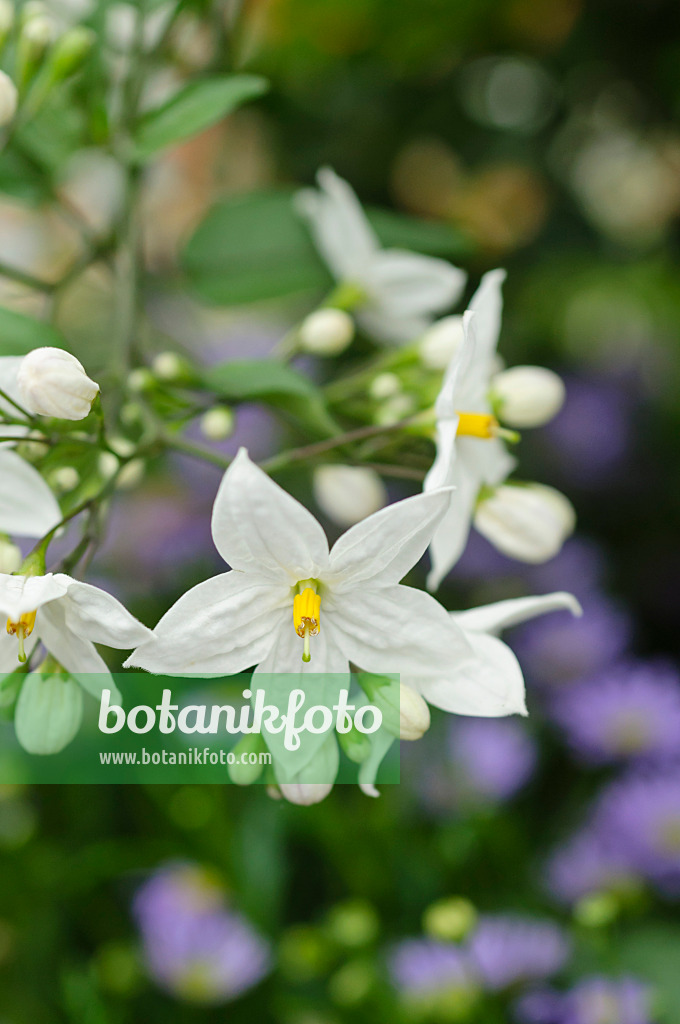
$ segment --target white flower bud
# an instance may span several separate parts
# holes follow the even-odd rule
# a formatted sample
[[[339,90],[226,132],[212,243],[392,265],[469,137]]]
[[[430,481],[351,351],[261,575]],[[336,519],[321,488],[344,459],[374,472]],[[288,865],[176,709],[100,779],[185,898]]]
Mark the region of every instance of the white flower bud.
[[[331,791],[333,787],[333,783],[280,783],[280,791],[284,798],[290,802],[300,805],[309,806],[323,801]]]
[[[0,127],[7,125],[13,118],[16,112],[18,101],[18,94],[17,89],[13,81],[4,71],[0,71]]]
[[[517,366],[499,373],[492,381],[491,387],[493,400],[498,403],[498,415],[502,421],[512,427],[523,428],[537,427],[546,423],[554,417],[562,406],[565,398],[565,387],[560,377],[549,369],[537,366]]]
[[[431,720],[429,708],[424,698],[412,688],[404,683],[400,683],[399,700],[400,730],[400,739],[414,741],[421,738],[430,726]]]
[[[377,410],[374,419],[377,425],[384,426],[390,426],[409,416],[415,412],[415,401],[411,395],[404,393],[400,393],[387,401],[382,407]]]
[[[18,389],[22,403],[31,413],[70,420],[80,420],[87,416],[100,387],[89,378],[80,362],[68,352],[52,347],[34,349],[21,362],[17,376]]]
[[[62,675],[43,676],[40,672],[28,674],[23,684],[15,712],[15,729],[17,738],[22,747],[31,754],[41,755],[54,754],[64,749],[77,733],[83,715],[83,700],[81,687],[70,678]]]
[[[155,380],[153,374],[145,367],[139,367],[132,370],[128,376],[127,381],[127,385],[129,390],[136,393],[141,393],[150,389],[155,386]]]
[[[333,308],[324,308],[311,313],[302,323],[299,330],[299,337],[300,345],[303,350],[317,355],[328,356],[336,355],[344,351],[352,341],[355,329],[353,320],[345,311]]]
[[[62,466],[54,471],[50,477],[50,482],[54,489],[59,492],[64,493],[71,491],[77,486],[80,481],[80,475],[77,469],[72,466]]]
[[[391,372],[385,372],[377,375],[371,383],[368,390],[371,397],[379,401],[383,401],[393,397],[401,392],[402,388],[400,378],[395,374]]]
[[[6,538],[0,536],[0,573],[9,574],[16,572],[20,567],[23,561],[21,551],[18,546]]]
[[[12,27],[14,22],[14,4],[9,0],[0,0],[0,44],[4,42]]]
[[[37,14],[27,20],[22,30],[20,42],[25,52],[35,59],[42,53],[53,40],[55,33],[55,22],[50,17]]]
[[[179,379],[182,375],[184,368],[184,362],[179,355],[171,351],[167,351],[158,354],[152,361],[152,371],[159,379],[169,382]]]
[[[143,459],[133,459],[122,467],[118,475],[116,482],[116,487],[121,490],[125,490],[132,489],[140,484],[144,477],[146,467]]]
[[[208,440],[217,441],[223,440],[228,438],[232,435],[235,425],[235,418],[232,410],[224,406],[215,406],[204,414],[200,421],[200,428],[202,433]]]
[[[554,488],[535,483],[526,485],[505,484],[499,487],[488,497],[479,501],[474,518],[474,525],[497,549],[509,556],[525,562],[538,563],[548,560],[558,553],[567,537],[572,533],[575,526],[576,516],[573,507],[566,497]]]
[[[112,451],[119,456],[125,458],[133,454],[136,449],[135,443],[128,438],[120,435],[114,435],[109,438],[108,444]]]
[[[421,360],[426,367],[435,370],[444,370],[459,349],[464,340],[463,327],[463,317],[458,315],[451,315],[443,318],[432,325],[425,333],[420,340],[419,349]]]
[[[319,467],[314,471],[313,482],[314,497],[320,509],[334,522],[342,526],[351,526],[383,507],[387,502],[387,493],[381,477],[373,469],[340,465],[327,465]]]
[[[120,461],[114,453],[106,451],[101,453],[98,459],[98,466],[99,472],[104,479],[108,480],[116,474],[120,465]]]

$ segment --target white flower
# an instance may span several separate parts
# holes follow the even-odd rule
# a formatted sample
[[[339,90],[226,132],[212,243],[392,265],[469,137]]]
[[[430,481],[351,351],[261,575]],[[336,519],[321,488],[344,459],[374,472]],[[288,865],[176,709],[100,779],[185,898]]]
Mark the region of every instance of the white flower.
[[[560,377],[549,369],[537,366],[515,366],[498,374],[491,382],[491,389],[500,417],[504,423],[517,428],[527,428],[540,426],[548,422],[558,413],[564,402],[565,396],[565,387]]]
[[[302,323],[299,330],[299,339],[301,348],[305,351],[314,354],[324,356],[331,356],[339,354],[347,348],[353,339],[355,330],[354,322],[347,312],[334,308],[323,308],[310,313]]]
[[[345,527],[353,525],[383,507],[388,502],[387,493],[381,477],[372,469],[360,466],[327,465],[316,468],[313,477],[313,489],[315,500],[323,512],[334,522]]]
[[[349,529],[329,551],[326,536],[313,515],[251,462],[242,448],[222,480],[213,511],[212,528],[216,546],[233,571],[209,579],[183,595],[158,623],[153,638],[141,645],[125,663],[162,674],[236,674],[254,665],[263,673],[347,673],[350,662],[369,673],[399,672],[410,676],[408,682],[432,704],[442,700],[450,711],[481,715],[510,714],[523,708],[523,694],[517,690],[517,675],[505,676],[476,656],[460,631],[434,597],[398,583],[421,556],[439,519],[446,512],[450,498],[449,491],[429,492],[390,505]],[[444,675],[451,680],[444,698],[439,682]],[[437,695],[430,692],[430,680],[437,680]]]
[[[28,411],[34,414],[72,420],[83,419],[88,413],[100,387],[88,377],[81,363],[71,354],[63,350],[51,347],[42,347],[34,350],[24,357],[19,367],[16,380],[21,402]]]
[[[18,101],[18,94],[16,86],[10,77],[4,72],[0,70],[0,127],[7,125],[13,118],[16,112]]]
[[[477,498],[482,486],[496,486],[507,478],[515,463],[498,435],[498,426],[490,405],[490,379],[495,369],[496,349],[500,329],[502,306],[501,287],[506,274],[503,270],[494,270],[485,275],[463,319],[464,341],[446,371],[442,388],[435,404],[437,454],[423,487],[427,491],[450,485],[456,487],[450,509],[437,528],[430,546],[432,569],[428,578],[428,587],[434,590],[461,555],[466,543]]]
[[[152,633],[137,620],[113,597],[95,586],[78,581],[64,573],[29,576],[0,574],[0,612],[6,619],[6,632],[0,633],[0,672],[10,672],[16,669],[18,661],[25,658],[24,648],[29,637],[31,651],[39,640],[60,665],[78,680],[85,689],[99,697],[103,687],[109,687],[117,694],[105,663],[94,647],[94,642],[115,648],[130,649],[150,638]]]
[[[474,517],[475,528],[505,554],[522,561],[536,563],[546,561],[558,553],[566,539],[574,530],[576,517],[573,507],[566,497],[554,488],[532,482],[532,484],[509,484],[501,486],[479,502]]]
[[[461,295],[466,279],[465,273],[441,259],[421,255],[398,249],[383,249],[351,187],[329,168],[322,168],[317,175],[319,190],[305,189],[297,197],[298,208],[309,222],[317,248],[337,281],[342,284],[354,285],[365,298],[357,312],[357,319],[364,330],[377,339],[391,343],[409,341],[423,334],[435,316],[450,307]]]

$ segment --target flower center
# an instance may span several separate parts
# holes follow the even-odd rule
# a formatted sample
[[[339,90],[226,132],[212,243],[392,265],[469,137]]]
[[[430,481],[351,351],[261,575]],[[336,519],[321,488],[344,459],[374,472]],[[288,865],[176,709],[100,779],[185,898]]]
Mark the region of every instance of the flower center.
[[[19,648],[18,653],[18,660],[23,664],[26,660],[26,655],[24,645],[25,639],[29,637],[33,631],[35,623],[37,611],[33,611],[22,614],[17,622],[8,619],[6,629],[8,634],[17,636]]]
[[[309,640],[311,636],[317,636],[320,631],[320,596],[316,592],[316,581],[310,580],[304,580],[297,584],[297,593],[294,598],[293,611],[294,628],[298,636],[304,640],[302,659],[307,664],[311,659]]]
[[[521,437],[517,432],[501,427],[495,416],[491,414],[463,412],[457,411],[458,421],[457,436],[464,436],[485,439],[501,438],[515,444]]]

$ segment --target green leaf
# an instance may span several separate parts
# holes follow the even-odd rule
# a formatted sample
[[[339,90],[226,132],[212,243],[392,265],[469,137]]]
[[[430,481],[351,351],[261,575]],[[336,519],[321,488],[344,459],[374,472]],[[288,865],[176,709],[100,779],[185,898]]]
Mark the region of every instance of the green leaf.
[[[260,76],[243,74],[210,78],[190,83],[163,105],[145,115],[138,125],[135,140],[135,155],[142,160],[147,159],[166,147],[180,142],[207,129],[247,101],[262,95],[268,89],[268,83]]]
[[[184,268],[192,284],[205,300],[220,305],[235,305],[276,298],[304,291],[328,289],[332,284],[330,276],[317,255],[306,228],[294,211],[291,190],[255,192],[229,199],[213,206],[185,248],[183,255]]]
[[[454,259],[468,257],[473,250],[472,242],[465,234],[443,222],[423,220],[380,208],[368,208],[366,212],[368,219],[384,247],[393,247],[406,249],[423,254]]]
[[[61,348],[67,347],[64,339],[51,325],[16,312],[0,307],[0,355],[22,355],[37,347],[49,346]]]
[[[238,360],[215,366],[204,373],[203,379],[207,387],[221,397],[230,401],[261,401],[284,412],[292,419],[308,429],[325,437],[340,432],[340,428],[330,415],[321,392],[309,379],[289,366],[273,361],[256,361]]]

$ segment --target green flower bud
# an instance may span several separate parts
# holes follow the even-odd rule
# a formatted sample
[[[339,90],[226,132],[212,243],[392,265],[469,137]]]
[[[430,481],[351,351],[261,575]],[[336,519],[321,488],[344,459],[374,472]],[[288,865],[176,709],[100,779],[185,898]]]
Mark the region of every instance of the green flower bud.
[[[477,918],[477,913],[473,904],[467,899],[460,897],[451,897],[439,900],[429,906],[425,911],[423,917],[423,928],[426,933],[438,940],[457,942],[465,938],[475,925]]]
[[[49,64],[49,73],[52,83],[62,81],[75,73],[82,65],[89,54],[96,40],[96,35],[92,30],[83,26],[76,26],[65,33],[56,43],[51,54]]]
[[[246,786],[255,783],[261,775],[263,767],[258,756],[267,749],[260,733],[245,734],[232,750],[236,758],[236,763],[228,765],[228,772],[232,782],[237,785]],[[245,764],[240,760],[245,758]]]
[[[358,948],[374,942],[379,932],[379,922],[377,914],[372,905],[364,900],[356,899],[346,901],[335,906],[330,910],[327,920],[327,931],[331,939],[339,945],[349,948]]]
[[[31,754],[44,755],[57,753],[66,747],[76,735],[82,719],[83,709],[83,699],[81,687],[66,674],[55,674],[45,675],[39,671],[26,675],[18,700],[15,715],[15,729],[17,738],[22,747]]]

